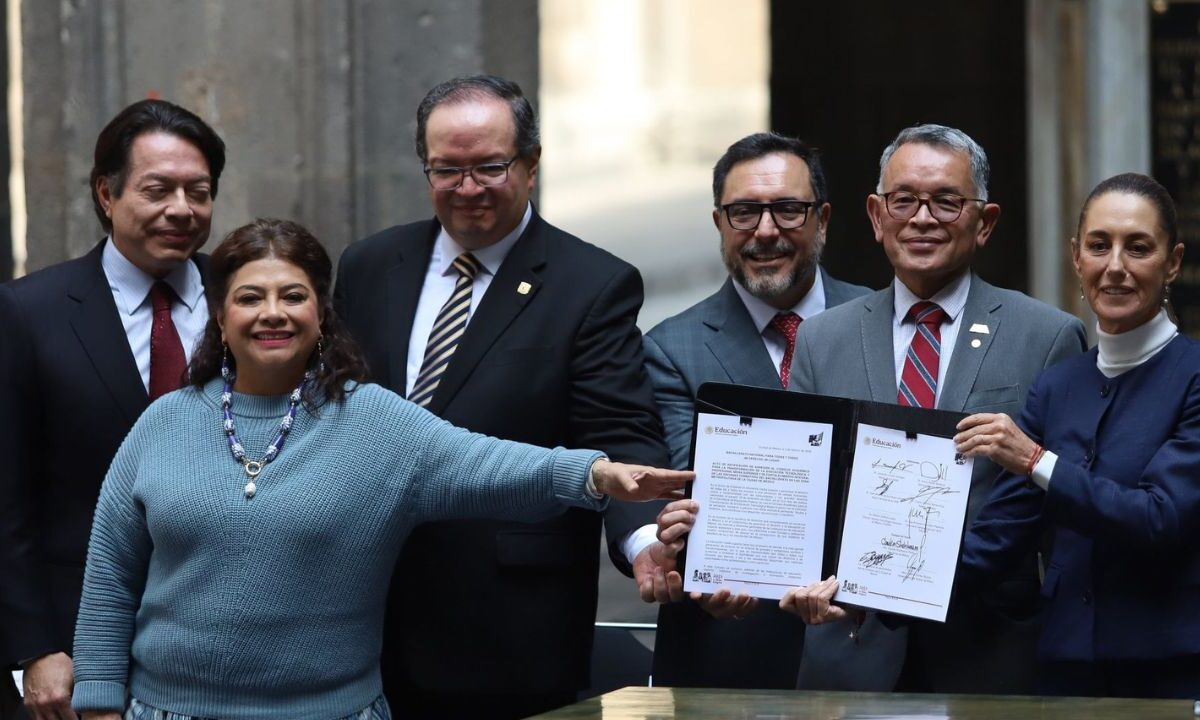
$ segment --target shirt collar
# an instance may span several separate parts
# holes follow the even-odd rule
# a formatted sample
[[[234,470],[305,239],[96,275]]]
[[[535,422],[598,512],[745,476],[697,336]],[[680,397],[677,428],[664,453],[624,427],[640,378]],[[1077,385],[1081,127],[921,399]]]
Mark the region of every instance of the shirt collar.
[[[919,298],[902,282],[897,277],[894,281],[894,305],[895,321],[897,325],[902,324],[912,306],[920,301],[928,301],[936,303],[943,311],[950,322],[955,321],[965,306],[970,288],[972,273],[968,270],[949,283],[930,298]]]
[[[528,226],[532,216],[532,204],[528,203],[521,221],[514,230],[493,244],[479,249],[470,251],[482,266],[481,271],[495,276],[507,255]],[[431,260],[431,266],[435,268],[440,275],[448,275],[452,270],[452,265],[455,259],[467,250],[451,237],[443,226],[439,231]]]
[[[739,283],[736,279],[732,279],[734,288],[750,315],[758,332],[762,333],[777,313],[785,312],[774,307],[752,294]],[[825,297],[821,270],[817,268],[812,287],[798,303],[790,309],[803,320],[811,317],[825,310]]]
[[[109,235],[106,239],[101,258],[102,267],[111,288],[117,291],[115,298],[121,311],[130,316],[141,307],[146,300],[152,287],[158,279],[141,270],[122,254]],[[189,259],[175,268],[162,280],[170,286],[180,301],[192,312],[203,299],[204,288],[197,265]]]

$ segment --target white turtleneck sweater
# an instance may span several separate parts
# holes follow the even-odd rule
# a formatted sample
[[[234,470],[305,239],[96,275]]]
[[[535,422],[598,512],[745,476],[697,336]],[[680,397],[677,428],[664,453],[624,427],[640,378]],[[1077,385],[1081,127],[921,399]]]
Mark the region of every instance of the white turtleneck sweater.
[[[1105,377],[1113,378],[1139,366],[1154,356],[1178,335],[1178,329],[1163,309],[1154,318],[1142,325],[1122,333],[1112,334],[1107,333],[1097,327],[1098,343],[1097,368]],[[1047,450],[1033,469],[1031,480],[1045,491],[1048,487],[1057,458],[1055,454]]]

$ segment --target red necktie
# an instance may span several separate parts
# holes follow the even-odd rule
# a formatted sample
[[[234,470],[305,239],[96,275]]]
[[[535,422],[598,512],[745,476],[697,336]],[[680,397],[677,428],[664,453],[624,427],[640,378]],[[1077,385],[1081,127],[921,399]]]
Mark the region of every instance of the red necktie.
[[[907,352],[901,375],[897,400],[900,405],[928,408],[935,408],[940,356],[940,326],[946,317],[945,312],[933,302],[919,302],[914,304],[905,318],[905,322],[916,320],[917,328]]]
[[[153,315],[153,321],[150,340],[150,366],[149,399],[151,401],[182,386],[186,363],[184,350],[176,328],[171,316],[171,306],[176,293],[164,281],[157,281],[150,292]]]
[[[776,313],[768,325],[783,336],[786,342],[785,350],[779,369],[781,385],[783,389],[787,389],[790,375],[790,368],[794,354],[797,331],[802,319],[793,312]]]

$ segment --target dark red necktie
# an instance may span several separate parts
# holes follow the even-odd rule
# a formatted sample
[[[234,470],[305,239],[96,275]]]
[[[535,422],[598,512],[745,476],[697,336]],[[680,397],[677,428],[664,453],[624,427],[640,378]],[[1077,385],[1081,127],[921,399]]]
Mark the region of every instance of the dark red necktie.
[[[182,386],[186,363],[184,349],[171,315],[171,308],[175,293],[164,281],[157,281],[150,292],[153,315],[153,321],[150,340],[150,366],[149,399],[151,401]]]
[[[778,332],[787,342],[779,370],[779,374],[782,388],[787,389],[789,383],[790,369],[794,354],[797,331],[802,319],[793,312],[776,313],[768,325]]]
[[[915,321],[917,328],[907,352],[900,379],[897,401],[900,405],[928,408],[935,408],[940,356],[940,326],[946,317],[945,312],[935,303],[922,301],[913,305],[906,317],[904,322]]]

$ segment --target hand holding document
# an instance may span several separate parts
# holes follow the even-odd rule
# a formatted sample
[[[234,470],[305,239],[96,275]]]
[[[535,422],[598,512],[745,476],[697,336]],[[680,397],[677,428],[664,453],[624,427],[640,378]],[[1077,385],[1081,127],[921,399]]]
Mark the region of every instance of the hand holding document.
[[[685,591],[711,594],[726,591],[760,598],[781,599],[823,617],[842,613],[829,610],[828,601],[945,622],[952,592],[966,514],[973,460],[956,452],[952,437],[961,414],[876,403],[720,384],[704,384],[698,394],[698,404],[716,412],[697,411],[693,451],[696,478],[689,495],[699,505],[679,562]],[[787,592],[819,583],[833,575],[840,579],[823,591]],[[671,543],[688,530],[672,529]]]

